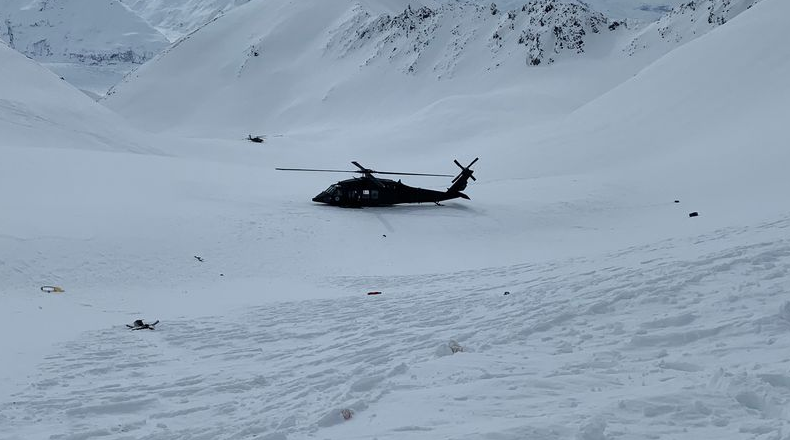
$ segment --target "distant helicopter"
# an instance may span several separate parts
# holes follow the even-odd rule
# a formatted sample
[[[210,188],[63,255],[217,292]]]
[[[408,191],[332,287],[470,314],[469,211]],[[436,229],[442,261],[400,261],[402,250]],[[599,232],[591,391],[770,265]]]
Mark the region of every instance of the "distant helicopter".
[[[377,178],[373,174],[451,177],[452,175],[378,171],[364,167],[355,161],[350,162],[360,170],[337,170],[293,168],[276,168],[276,170],[293,171],[360,173],[363,177],[356,177],[335,183],[312,199],[315,202],[344,207],[367,207],[384,206],[407,203],[434,203],[440,206],[441,201],[457,198],[470,199],[467,195],[462,192],[467,186],[468,179],[476,180],[470,167],[480,159],[476,157],[467,167],[463,167],[457,160],[453,161],[462,171],[452,180],[452,185],[445,191],[441,191],[412,187],[394,180]]]

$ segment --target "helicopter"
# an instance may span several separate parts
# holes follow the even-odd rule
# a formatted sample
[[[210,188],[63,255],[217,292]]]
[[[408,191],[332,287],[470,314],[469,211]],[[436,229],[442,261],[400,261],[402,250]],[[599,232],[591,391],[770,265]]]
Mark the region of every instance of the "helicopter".
[[[362,176],[337,182],[314,197],[312,201],[340,207],[368,207],[385,206],[408,203],[434,203],[439,206],[441,201],[458,198],[471,199],[462,192],[467,186],[468,179],[476,180],[470,167],[476,163],[479,158],[475,158],[468,166],[464,167],[457,160],[453,161],[462,171],[452,180],[452,184],[446,191],[442,191],[412,187],[404,184],[400,181],[375,177],[374,174],[387,175],[401,175],[447,177],[454,177],[451,175],[378,171],[364,167],[355,161],[350,162],[359,170],[345,170],[290,168],[276,168],[276,170],[288,171],[332,172],[362,174]]]

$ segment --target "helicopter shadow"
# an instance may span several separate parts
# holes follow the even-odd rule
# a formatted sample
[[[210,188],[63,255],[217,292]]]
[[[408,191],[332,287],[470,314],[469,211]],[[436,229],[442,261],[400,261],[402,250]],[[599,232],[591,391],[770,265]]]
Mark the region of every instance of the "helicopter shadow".
[[[328,210],[336,213],[350,211],[360,215],[373,215],[382,225],[388,233],[395,233],[396,229],[388,219],[403,219],[408,217],[429,218],[452,217],[456,218],[467,217],[473,217],[482,215],[482,211],[461,203],[454,203],[444,203],[438,206],[432,203],[428,203],[407,205],[393,205],[373,207],[358,207],[354,208],[325,205],[315,206],[316,209]]]

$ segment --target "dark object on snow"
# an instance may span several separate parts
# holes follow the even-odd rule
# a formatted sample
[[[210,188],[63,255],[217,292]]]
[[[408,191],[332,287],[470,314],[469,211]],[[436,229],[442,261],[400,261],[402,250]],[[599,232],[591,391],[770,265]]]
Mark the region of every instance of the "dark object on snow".
[[[252,137],[254,136],[248,135],[248,140],[255,143],[263,143],[264,141],[265,140],[261,137],[259,136]]]
[[[680,203],[680,201],[678,200],[674,200],[674,203]]]
[[[367,295],[380,295],[383,293],[380,291],[370,291],[372,292],[368,292]]]
[[[352,418],[353,416],[353,411],[350,409],[342,409],[340,413],[344,420],[348,420]]]
[[[200,262],[202,262],[205,260],[202,257],[198,256],[194,256],[195,259]]]
[[[510,292],[509,291],[505,291],[504,294],[505,295],[510,295]]]
[[[695,217],[699,216],[699,213],[695,211],[696,212],[693,212],[689,213],[689,217]]]
[[[155,326],[159,323],[159,320],[149,324],[144,323],[142,320],[139,319],[134,321],[133,325],[125,325],[131,330],[140,330],[144,329],[155,330]]]
[[[476,180],[470,167],[478,160],[477,158],[464,168],[457,160],[453,161],[462,170],[453,180],[451,186],[445,191],[440,191],[407,186],[400,181],[378,178],[375,174],[453,177],[448,175],[378,171],[363,167],[357,161],[351,161],[359,170],[340,170],[293,168],[276,168],[276,170],[357,173],[362,174],[362,177],[345,180],[338,182],[316,196],[312,200],[319,203],[324,203],[335,206],[354,208],[365,207],[386,206],[407,203],[434,203],[438,205],[441,201],[458,198],[470,199],[467,195],[462,192],[466,187],[469,179]]]

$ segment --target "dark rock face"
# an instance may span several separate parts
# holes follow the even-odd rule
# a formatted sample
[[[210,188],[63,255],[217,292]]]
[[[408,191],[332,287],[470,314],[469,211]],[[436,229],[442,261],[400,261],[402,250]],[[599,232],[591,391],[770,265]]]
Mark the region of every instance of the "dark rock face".
[[[563,3],[552,0],[537,0],[524,5],[521,10],[529,19],[527,28],[521,30],[518,42],[527,49],[527,65],[538,65],[544,62],[554,62],[553,56],[569,51],[579,54],[584,53],[586,40],[590,34],[598,34],[603,29],[610,31],[616,30],[618,26],[610,27],[608,18],[598,12],[592,11],[586,6],[579,4]]]

